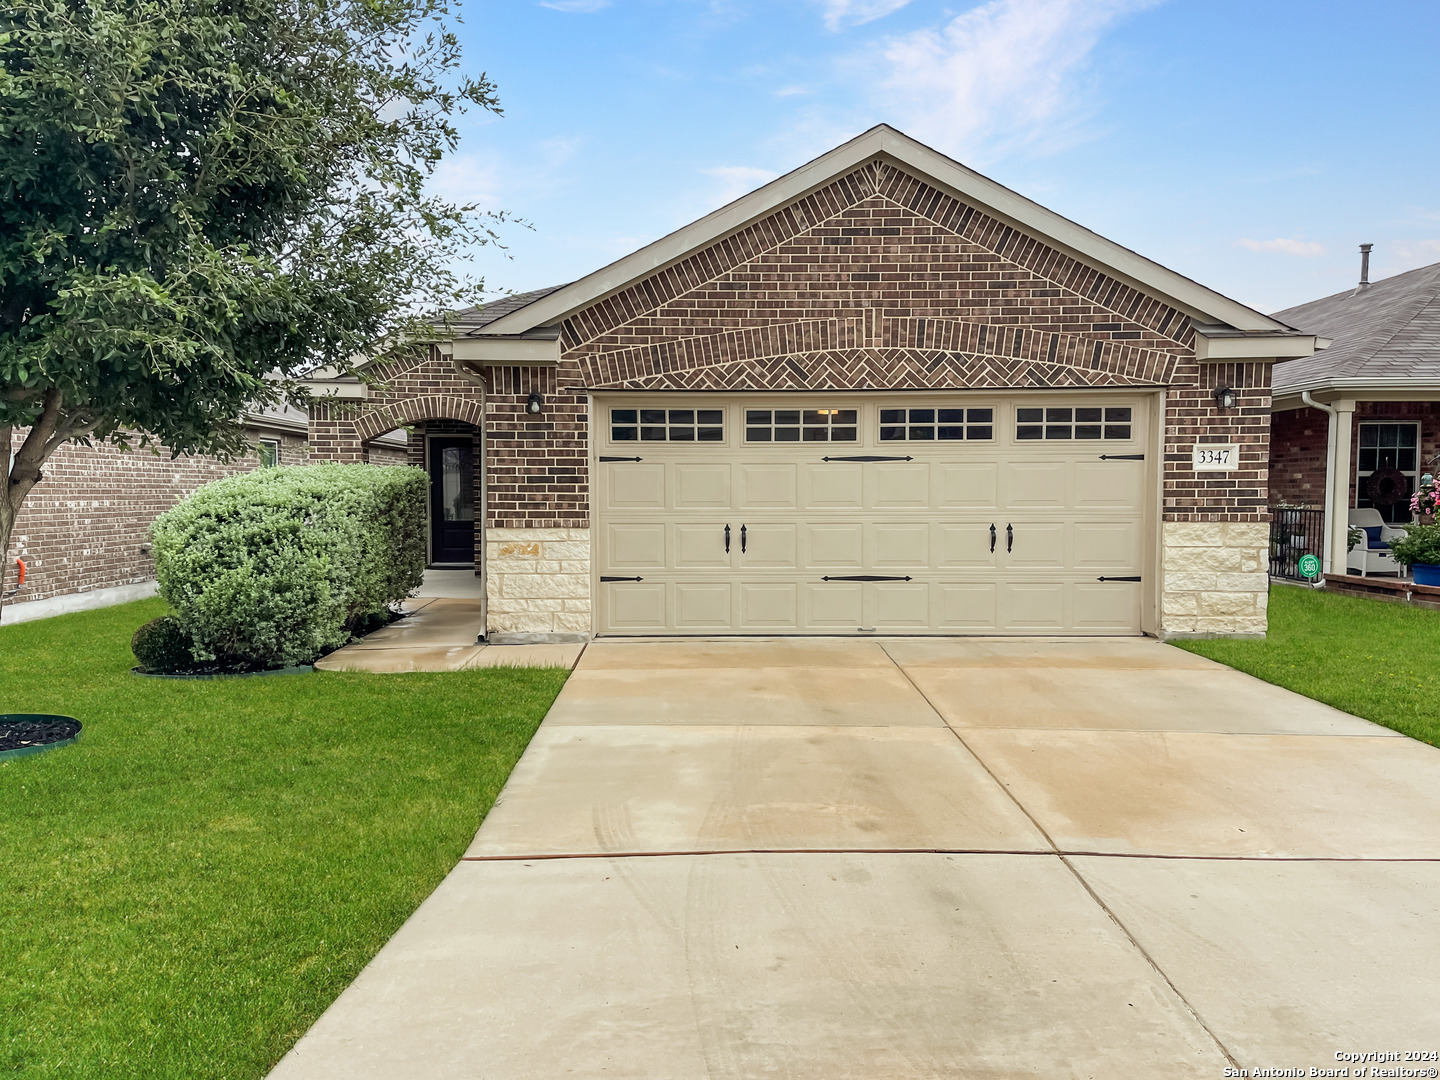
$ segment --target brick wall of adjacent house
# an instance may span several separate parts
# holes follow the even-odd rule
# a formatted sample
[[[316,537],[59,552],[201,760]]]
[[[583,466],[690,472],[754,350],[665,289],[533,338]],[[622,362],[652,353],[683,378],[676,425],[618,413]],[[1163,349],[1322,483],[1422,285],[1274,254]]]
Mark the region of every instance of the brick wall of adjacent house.
[[[204,483],[258,467],[258,459],[252,455],[228,464],[206,456],[182,456],[172,461],[167,451],[121,450],[107,442],[88,447],[72,444],[59,448],[43,468],[44,478],[28,495],[12,535],[9,556],[23,558],[28,566],[25,588],[14,604],[149,582],[155,577],[147,533],[154,519]],[[259,436],[278,440],[282,464],[302,464],[308,459],[305,438],[293,434],[260,432]],[[13,586],[13,574],[5,580]]]
[[[1272,419],[1270,450],[1271,502],[1320,508],[1324,506],[1329,416],[1317,409],[1303,408],[1275,413]],[[1440,451],[1440,404],[1429,402],[1358,402],[1354,413],[1349,474],[1351,507],[1355,504],[1358,493],[1359,424],[1373,422],[1414,422],[1420,425],[1420,472],[1424,473]]]

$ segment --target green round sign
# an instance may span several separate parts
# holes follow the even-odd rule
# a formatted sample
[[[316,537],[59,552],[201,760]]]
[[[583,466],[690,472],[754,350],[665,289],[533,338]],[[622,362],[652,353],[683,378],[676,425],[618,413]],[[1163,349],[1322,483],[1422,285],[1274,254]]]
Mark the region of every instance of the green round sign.
[[[1298,564],[1298,569],[1301,575],[1307,578],[1314,578],[1319,576],[1321,568],[1320,560],[1315,554],[1306,554],[1299,559]]]

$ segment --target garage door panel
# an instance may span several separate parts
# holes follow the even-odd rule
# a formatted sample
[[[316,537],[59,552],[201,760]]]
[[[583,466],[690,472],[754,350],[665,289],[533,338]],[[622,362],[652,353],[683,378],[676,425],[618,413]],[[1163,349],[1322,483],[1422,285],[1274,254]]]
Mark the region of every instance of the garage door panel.
[[[998,551],[1001,555],[1001,567],[1013,569],[1033,569],[1062,570],[1067,566],[1066,545],[1066,524],[1060,521],[1034,522],[1018,521],[1008,524],[1013,530],[1013,542],[1008,542],[1004,536],[1000,537]]]
[[[870,465],[869,481],[870,495],[866,505],[878,509],[893,509],[900,508],[927,509],[933,505],[933,494],[931,490],[931,465],[927,462],[885,462]]]
[[[857,463],[813,463],[803,466],[802,479],[804,489],[803,506],[808,509],[860,509],[864,504],[864,476],[862,464]]]
[[[1141,592],[1138,584],[1125,582],[1099,583],[1076,582],[1071,586],[1073,593],[1073,628],[1078,631],[1123,633],[1132,631],[1139,621]]]
[[[603,463],[600,467],[604,472],[603,483],[606,494],[605,506],[610,509],[647,510],[663,510],[666,505],[665,495],[666,467],[662,462]]]
[[[1076,569],[1139,572],[1140,552],[1140,529],[1137,521],[1107,522],[1080,521],[1073,524],[1074,550],[1072,564]]]
[[[997,566],[997,555],[991,548],[990,522],[968,522],[964,523],[944,523],[933,526],[936,534],[937,569],[980,568],[992,570]],[[997,551],[1000,541],[1000,531],[997,525]]]
[[[796,570],[800,564],[798,550],[798,527],[792,523],[763,522],[756,524],[746,524],[745,552],[740,557],[744,569],[773,569]],[[741,541],[737,530],[732,536],[732,552],[736,550]]]
[[[602,608],[608,613],[608,625],[616,630],[633,632],[642,631],[662,632],[668,627],[666,585],[660,582],[627,583],[603,583],[599,586],[604,592],[601,601]]]
[[[798,469],[796,464],[765,464],[741,464],[738,468],[740,489],[737,504],[741,509],[763,509],[792,510],[798,509],[797,491]]]
[[[971,633],[992,631],[998,628],[997,605],[997,587],[994,583],[974,582],[959,583],[943,582],[934,586],[936,623],[936,629]]]
[[[689,581],[676,583],[673,587],[675,607],[675,628],[684,630],[724,632],[733,626],[735,616],[733,609],[733,586],[728,582],[703,582]]]
[[[1143,461],[1095,461],[1077,461],[1074,466],[1074,508],[1081,510],[1099,510],[1115,508],[1139,508],[1142,504],[1145,473]]]
[[[882,569],[905,569],[920,570],[930,567],[931,526],[923,522],[906,523],[882,522],[869,526],[869,566]]]
[[[666,528],[663,523],[655,522],[623,523],[610,523],[605,530],[606,546],[606,557],[601,564],[602,572],[607,569],[623,570],[664,569],[667,564],[665,536]]]
[[[860,570],[864,563],[864,527],[858,522],[827,524],[806,524],[802,530],[802,553],[803,565],[823,570]]]
[[[860,583],[804,583],[805,624],[811,628],[853,632],[864,626],[864,590]]]
[[[719,521],[703,523],[682,523],[673,526],[674,544],[674,568],[684,570],[704,568],[729,568],[732,564],[732,555],[726,552],[724,539],[725,523]]]
[[[928,630],[931,624],[930,601],[930,586],[923,582],[885,582],[868,585],[873,616],[865,624],[879,631],[892,630]]]
[[[1063,631],[1066,627],[1066,584],[1059,581],[1046,582],[1010,582],[999,586],[999,611],[1001,627],[1007,630],[1034,633],[1051,633]]]
[[[937,506],[943,510],[995,510],[998,506],[999,467],[995,462],[969,463],[955,463],[947,462],[936,465],[938,481]]]
[[[732,504],[731,477],[731,467],[729,463],[676,463],[671,471],[673,487],[672,505],[679,509],[706,509],[729,510]]]
[[[740,603],[739,620],[741,629],[779,631],[799,629],[798,583],[788,582],[763,583],[751,582],[741,582],[738,587]]]
[[[1011,509],[1063,509],[1069,501],[1069,461],[1019,461],[1003,463],[1001,493],[1002,505]]]

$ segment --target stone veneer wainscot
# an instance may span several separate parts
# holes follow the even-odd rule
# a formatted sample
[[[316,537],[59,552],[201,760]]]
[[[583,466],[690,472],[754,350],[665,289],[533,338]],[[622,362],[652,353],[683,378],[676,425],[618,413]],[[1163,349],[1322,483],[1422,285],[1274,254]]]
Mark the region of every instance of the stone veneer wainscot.
[[[488,639],[493,642],[531,641],[531,635],[543,635],[545,641],[588,639],[591,628],[590,530],[575,528],[487,528],[485,535],[485,560]]]

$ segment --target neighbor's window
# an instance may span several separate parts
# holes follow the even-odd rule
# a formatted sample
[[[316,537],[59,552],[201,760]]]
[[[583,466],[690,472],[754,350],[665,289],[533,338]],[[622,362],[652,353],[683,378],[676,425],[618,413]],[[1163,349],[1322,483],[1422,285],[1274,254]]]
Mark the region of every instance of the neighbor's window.
[[[1132,426],[1132,407],[1023,407],[1016,410],[1016,439],[1023,440],[1127,440],[1131,438]]]
[[[993,438],[993,408],[916,408],[912,409],[880,409],[880,441],[931,441],[988,440]]]
[[[750,443],[789,442],[856,442],[858,435],[858,412],[854,409],[821,408],[817,409],[746,409],[745,439]]]
[[[653,409],[613,408],[610,412],[612,442],[645,441],[718,442],[724,440],[723,409]]]
[[[275,467],[280,464],[280,444],[278,440],[268,439],[260,439],[257,445],[257,452],[260,468]]]

